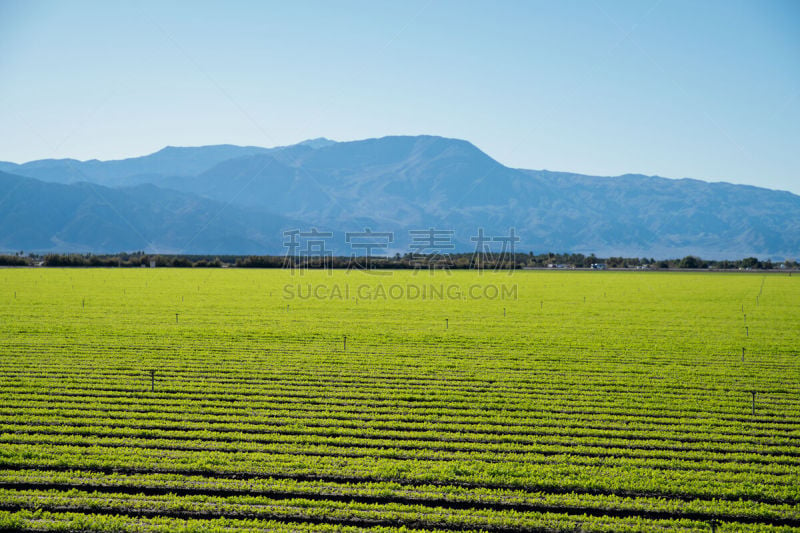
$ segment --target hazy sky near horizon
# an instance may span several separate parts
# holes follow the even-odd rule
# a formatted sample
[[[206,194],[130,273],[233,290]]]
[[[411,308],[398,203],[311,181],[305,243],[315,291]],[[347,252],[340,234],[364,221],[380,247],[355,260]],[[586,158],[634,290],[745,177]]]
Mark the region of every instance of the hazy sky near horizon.
[[[750,184],[800,193],[800,1],[680,0],[505,2],[416,1],[212,2],[117,2],[0,0],[0,160],[20,162],[43,158],[114,159],[146,154],[168,145],[189,146],[224,143],[266,146],[285,145],[322,135],[340,141],[399,134],[430,134],[467,139],[507,166],[611,175],[629,172]]]

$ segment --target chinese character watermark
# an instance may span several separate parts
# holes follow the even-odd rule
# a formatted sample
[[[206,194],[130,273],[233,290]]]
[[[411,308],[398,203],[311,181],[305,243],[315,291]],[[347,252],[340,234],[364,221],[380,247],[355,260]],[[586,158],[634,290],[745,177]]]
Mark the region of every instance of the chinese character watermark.
[[[394,242],[394,232],[374,232],[369,228],[365,228],[364,232],[345,232],[345,242],[350,245],[352,251],[348,265],[348,270],[361,270],[373,272],[375,267],[380,265],[374,260],[380,258],[385,259],[386,257],[380,250],[387,250],[390,244]],[[381,272],[381,274],[389,274],[389,272]]]
[[[516,236],[514,228],[510,228],[508,235],[485,236],[483,228],[479,228],[477,236],[470,237],[470,241],[475,242],[475,249],[472,256],[471,266],[481,271],[490,266],[493,271],[506,270],[510,273],[515,269],[516,263],[516,255],[515,251],[516,243],[520,242],[520,237]],[[492,246],[493,243],[500,243],[500,249],[498,253],[497,246]]]
[[[449,273],[453,264],[452,257],[448,250],[455,250],[455,245],[453,241],[455,230],[443,230],[432,228],[422,230],[409,230],[411,252],[409,257],[415,271],[426,267],[431,271],[435,269],[445,270]]]
[[[305,232],[295,229],[284,231],[282,235],[290,240],[282,242],[287,251],[284,257],[284,268],[295,268],[300,267],[301,271],[311,267],[322,268],[330,271],[333,265],[333,251],[326,247],[326,242],[333,238],[333,232],[320,232],[315,227]]]

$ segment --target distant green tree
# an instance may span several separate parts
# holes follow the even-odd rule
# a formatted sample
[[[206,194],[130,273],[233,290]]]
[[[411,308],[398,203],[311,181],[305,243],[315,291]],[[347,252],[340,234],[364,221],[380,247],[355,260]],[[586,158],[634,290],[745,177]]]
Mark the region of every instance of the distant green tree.
[[[699,258],[690,255],[683,258],[679,264],[679,268],[692,269],[702,268],[703,264]]]
[[[744,268],[758,268],[760,264],[757,258],[753,257],[746,257],[748,258],[744,258],[741,262],[741,266]]]
[[[8,255],[0,255],[0,265],[7,266],[25,266],[28,264],[27,260],[21,257],[15,256],[17,255],[12,256]]]

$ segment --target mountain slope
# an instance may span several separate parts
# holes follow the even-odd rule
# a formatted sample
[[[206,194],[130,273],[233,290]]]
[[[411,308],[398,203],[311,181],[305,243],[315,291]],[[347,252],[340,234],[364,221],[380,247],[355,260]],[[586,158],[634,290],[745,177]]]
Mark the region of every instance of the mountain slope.
[[[230,145],[216,145],[200,147],[167,147],[150,155],[119,160],[105,161],[94,160],[82,161],[71,159],[50,159],[35,161],[18,165],[11,163],[0,163],[0,170],[10,173],[58,183],[72,183],[87,181],[109,186],[132,185],[144,183],[154,183],[166,176],[189,176],[197,174],[220,162],[237,157],[269,152],[269,149],[257,147],[242,147]]]
[[[70,185],[50,183],[0,172],[0,245],[0,249],[12,250],[17,249],[41,251],[105,252],[143,250],[166,253],[245,253],[264,254],[281,246],[280,231],[292,223],[282,217],[247,211],[188,194],[162,189],[149,185],[114,189],[84,182]]]
[[[255,213],[269,213],[295,222],[297,229],[335,228],[339,245],[345,231],[394,231],[393,252],[409,252],[409,230],[431,228],[454,231],[457,251],[469,251],[480,227],[490,236],[506,235],[512,226],[521,238],[518,251],[568,251],[614,255],[672,257],[695,254],[710,258],[755,256],[779,258],[797,256],[800,251],[800,196],[748,186],[633,175],[612,178],[507,168],[467,141],[431,136],[396,136],[341,143],[320,139],[272,149],[226,145],[194,148],[168,148],[145,157],[119,161],[55,162],[42,161],[13,166],[15,173],[44,176],[51,181],[78,179],[64,174],[64,167],[80,169],[80,178],[100,184],[150,184],[159,187],[145,194],[138,189],[110,189],[159,212],[161,196],[222,204],[228,216],[215,231],[231,250],[250,254],[251,244],[237,244],[243,235],[259,234],[257,241],[279,243],[259,253],[282,253],[279,230],[267,237],[251,218]],[[185,233],[204,209],[186,209],[160,221],[165,228],[182,227]],[[125,235],[125,227],[104,228],[106,246],[113,242],[114,230]],[[103,205],[87,203],[82,211],[103,210]],[[339,246],[333,253],[348,255],[352,250]]]
[[[532,177],[548,181],[561,196],[571,196],[576,204],[585,206],[583,221],[561,222],[560,227],[572,227],[572,243],[575,250],[596,250],[606,253],[613,251],[637,256],[649,249],[656,255],[704,254],[708,257],[737,257],[747,255],[765,255],[796,256],[800,248],[800,197],[787,192],[725,183],[710,183],[689,179],[675,180],[637,175],[627,175],[614,178],[593,178],[572,174],[526,171]]]

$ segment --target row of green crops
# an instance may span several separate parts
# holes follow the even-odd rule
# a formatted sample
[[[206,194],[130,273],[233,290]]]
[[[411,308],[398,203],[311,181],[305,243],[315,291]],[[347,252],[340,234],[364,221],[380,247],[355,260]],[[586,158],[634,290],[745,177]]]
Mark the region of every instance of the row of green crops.
[[[726,274],[577,272],[449,273],[240,270],[2,269],[0,283],[0,529],[59,530],[319,530],[334,529],[516,531],[710,531],[712,522],[729,531],[800,531],[800,281],[786,274]]]

